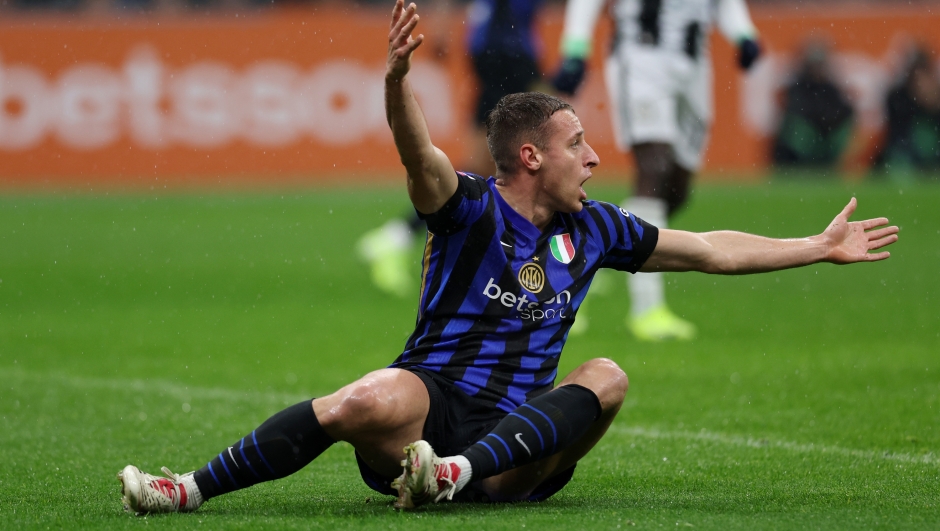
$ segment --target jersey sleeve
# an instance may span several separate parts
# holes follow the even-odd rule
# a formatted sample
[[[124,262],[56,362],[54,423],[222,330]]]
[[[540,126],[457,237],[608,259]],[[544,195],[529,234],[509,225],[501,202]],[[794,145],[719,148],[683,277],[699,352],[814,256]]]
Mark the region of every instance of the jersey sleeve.
[[[733,44],[737,44],[741,39],[748,38],[752,39],[756,37],[757,31],[752,21],[746,4],[744,0],[718,0],[715,16],[720,31],[727,40]]]
[[[594,202],[589,207],[589,218],[594,226],[592,231],[599,244],[605,251],[600,266],[635,273],[640,269],[655,249],[658,239],[658,228],[635,216],[624,209],[608,203]]]
[[[431,214],[423,214],[418,211],[418,216],[427,223],[428,231],[436,235],[445,236],[456,233],[471,225],[480,218],[485,209],[484,196],[489,190],[485,180],[478,176],[457,171],[458,184],[457,189],[453,195],[438,211]]]

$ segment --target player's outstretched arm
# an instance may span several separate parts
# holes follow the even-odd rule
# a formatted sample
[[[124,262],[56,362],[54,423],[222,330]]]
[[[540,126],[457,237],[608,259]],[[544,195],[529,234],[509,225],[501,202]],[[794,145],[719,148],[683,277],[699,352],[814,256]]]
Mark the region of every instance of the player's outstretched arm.
[[[394,6],[390,28],[385,85],[385,102],[387,119],[401,160],[407,171],[409,196],[418,212],[428,214],[438,211],[457,190],[457,178],[452,165],[444,153],[432,144],[424,116],[416,100],[407,75],[411,66],[411,58],[414,51],[425,40],[423,35],[411,36],[419,20],[416,4],[412,3],[405,7],[403,0],[397,0]]]
[[[898,241],[898,226],[887,226],[888,218],[878,218],[855,222],[848,221],[858,204],[853,197],[848,204],[820,235],[799,239],[773,239],[740,232],[726,231],[699,233],[671,230],[661,230],[656,248],[641,270],[646,272],[659,271],[696,271],[718,274],[744,274],[766,272],[803,266],[821,262],[843,264],[884,260],[890,256],[890,252],[872,252]]]

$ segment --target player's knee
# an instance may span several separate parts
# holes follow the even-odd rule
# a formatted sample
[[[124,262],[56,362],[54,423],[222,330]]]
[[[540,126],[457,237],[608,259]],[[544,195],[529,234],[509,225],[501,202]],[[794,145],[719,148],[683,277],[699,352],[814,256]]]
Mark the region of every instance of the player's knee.
[[[328,417],[324,422],[335,425],[342,425],[347,430],[355,431],[364,427],[375,426],[388,416],[388,402],[382,399],[381,388],[373,382],[357,382],[342,389],[334,403],[334,407],[330,408]]]
[[[597,395],[604,408],[617,407],[623,402],[629,386],[628,377],[615,361],[605,358],[598,358],[587,362],[587,375],[591,383],[590,387]]]

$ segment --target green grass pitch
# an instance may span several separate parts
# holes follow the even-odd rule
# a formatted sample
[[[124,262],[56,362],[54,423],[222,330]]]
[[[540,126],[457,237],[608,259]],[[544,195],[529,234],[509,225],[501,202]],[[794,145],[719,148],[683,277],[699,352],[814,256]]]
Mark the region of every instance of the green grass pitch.
[[[0,528],[181,529],[185,528],[580,529],[940,529],[940,188],[923,185],[800,184],[700,186],[674,226],[694,230],[728,228],[793,238],[820,232],[854,193],[861,202],[855,219],[886,214],[902,231],[888,262],[842,267],[824,265],[757,276],[668,275],[667,295],[675,311],[699,325],[698,340],[653,346],[633,341],[622,323],[628,307],[622,276],[606,277],[608,288],[589,302],[590,332],[570,340],[560,363],[563,373],[591,357],[610,356],[628,372],[631,384],[625,407],[603,442],[581,463],[570,485],[547,503],[491,506],[443,504],[400,515],[385,497],[375,495],[359,479],[350,446],[339,443],[297,475],[210,501],[196,514],[137,518],[122,513],[115,473],[129,462],[156,473],[163,464],[180,473],[196,468],[285,405],[328,392],[393,360],[414,323],[415,300],[399,300],[374,291],[352,250],[359,234],[406,209],[407,199],[401,189],[313,189],[257,192],[117,194],[7,192],[0,206]],[[589,188],[595,198],[618,201],[621,192],[611,185]]]

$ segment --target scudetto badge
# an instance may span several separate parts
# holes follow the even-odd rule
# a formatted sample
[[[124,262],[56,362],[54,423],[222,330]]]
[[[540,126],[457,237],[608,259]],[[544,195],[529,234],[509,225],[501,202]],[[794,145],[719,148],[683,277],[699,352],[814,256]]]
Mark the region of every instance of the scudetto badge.
[[[533,293],[538,293],[543,289],[545,281],[545,274],[542,268],[537,263],[527,263],[519,270],[518,279],[523,288]]]

